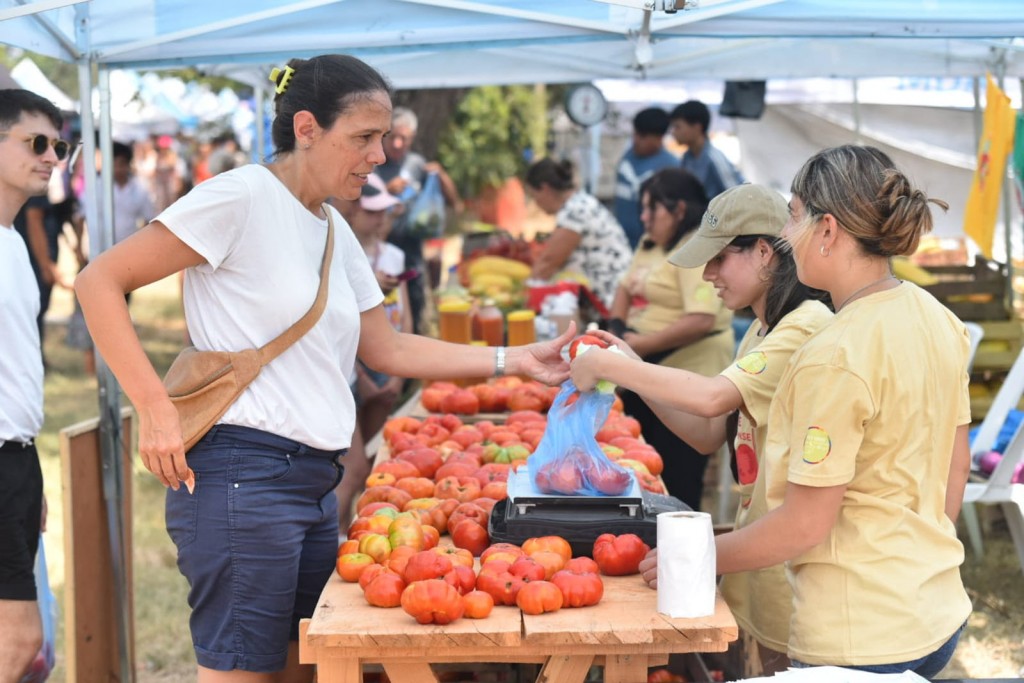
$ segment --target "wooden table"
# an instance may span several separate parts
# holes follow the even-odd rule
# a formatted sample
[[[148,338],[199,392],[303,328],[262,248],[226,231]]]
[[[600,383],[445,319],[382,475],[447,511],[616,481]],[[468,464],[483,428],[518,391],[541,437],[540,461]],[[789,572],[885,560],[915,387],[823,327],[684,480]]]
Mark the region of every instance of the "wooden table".
[[[656,612],[656,594],[637,577],[604,577],[606,594],[598,606],[563,610],[538,616],[523,615],[516,607],[498,607],[484,620],[461,619],[447,626],[419,625],[400,608],[384,609],[367,605],[358,584],[345,583],[335,574],[323,591],[314,615],[300,624],[300,662],[318,665],[318,683],[362,683],[362,664],[381,664],[392,683],[437,683],[430,663],[477,663],[502,662],[543,664],[538,683],[582,683],[592,664],[604,664],[606,683],[635,683],[646,681],[648,667],[665,664],[670,653],[726,651],[729,642],[737,639],[738,627],[720,594],[714,616],[697,619],[671,619]]]

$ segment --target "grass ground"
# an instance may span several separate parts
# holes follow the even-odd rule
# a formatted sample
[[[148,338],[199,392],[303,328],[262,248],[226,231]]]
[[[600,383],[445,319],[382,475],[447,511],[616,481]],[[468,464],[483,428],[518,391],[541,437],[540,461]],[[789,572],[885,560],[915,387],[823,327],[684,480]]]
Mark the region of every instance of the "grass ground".
[[[134,574],[136,663],[139,683],[187,683],[195,680],[195,667],[188,628],[187,585],[175,567],[175,550],[163,528],[163,487],[136,460],[132,480],[134,500]],[[985,540],[986,554],[979,563],[969,552],[962,574],[976,607],[954,659],[942,677],[996,678],[1020,676],[1024,670],[1024,578],[1004,523],[993,515]],[[72,310],[68,293],[56,292],[45,346],[49,367],[46,380],[46,420],[39,442],[50,512],[45,542],[52,587],[62,605],[64,593],[64,535],[58,435],[61,428],[97,415],[97,394],[94,380],[84,375],[82,354],[65,346],[65,320]],[[132,300],[132,311],[141,339],[161,374],[181,347],[184,332],[176,279],[170,279],[139,291]],[[58,624],[58,665],[51,680],[62,683],[67,678],[64,663],[64,616]],[[996,511],[982,508],[982,513]]]

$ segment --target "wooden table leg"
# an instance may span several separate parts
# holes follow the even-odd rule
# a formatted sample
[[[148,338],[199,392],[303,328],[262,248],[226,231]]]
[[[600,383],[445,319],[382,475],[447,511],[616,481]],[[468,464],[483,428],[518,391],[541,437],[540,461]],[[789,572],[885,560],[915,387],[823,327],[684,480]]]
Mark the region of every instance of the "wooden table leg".
[[[647,655],[607,655],[605,659],[604,683],[633,683],[647,680],[649,663]]]
[[[392,683],[437,683],[438,679],[427,662],[389,663],[384,661],[383,667],[388,677]]]
[[[356,658],[336,658],[326,657],[317,661],[317,683],[362,683],[362,673],[360,661]]]
[[[535,683],[583,683],[593,663],[594,655],[553,655],[547,659]],[[646,672],[643,679],[646,680]]]

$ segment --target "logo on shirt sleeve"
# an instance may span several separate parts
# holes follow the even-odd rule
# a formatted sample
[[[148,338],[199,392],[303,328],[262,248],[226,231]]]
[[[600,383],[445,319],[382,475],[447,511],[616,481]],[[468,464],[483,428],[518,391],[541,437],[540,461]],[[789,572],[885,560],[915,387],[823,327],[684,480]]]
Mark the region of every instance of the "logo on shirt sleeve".
[[[745,355],[736,362],[737,367],[747,374],[756,375],[761,374],[766,369],[767,363],[767,357],[765,353],[760,351],[754,351]]]
[[[820,463],[826,459],[830,453],[831,449],[831,440],[827,432],[822,427],[812,426],[808,430],[804,440],[802,457],[804,462],[812,465]]]
[[[712,302],[715,296],[713,286],[708,283],[702,283],[696,288],[694,296],[697,301],[701,303],[707,303]]]

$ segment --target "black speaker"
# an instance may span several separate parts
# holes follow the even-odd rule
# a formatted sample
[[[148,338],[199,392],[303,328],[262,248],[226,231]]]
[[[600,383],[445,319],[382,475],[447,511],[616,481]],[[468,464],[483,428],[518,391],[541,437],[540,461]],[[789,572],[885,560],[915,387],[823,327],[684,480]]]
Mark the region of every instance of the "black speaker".
[[[725,88],[722,102],[718,113],[723,116],[752,119],[759,119],[763,113],[765,105],[766,81],[726,81]]]

